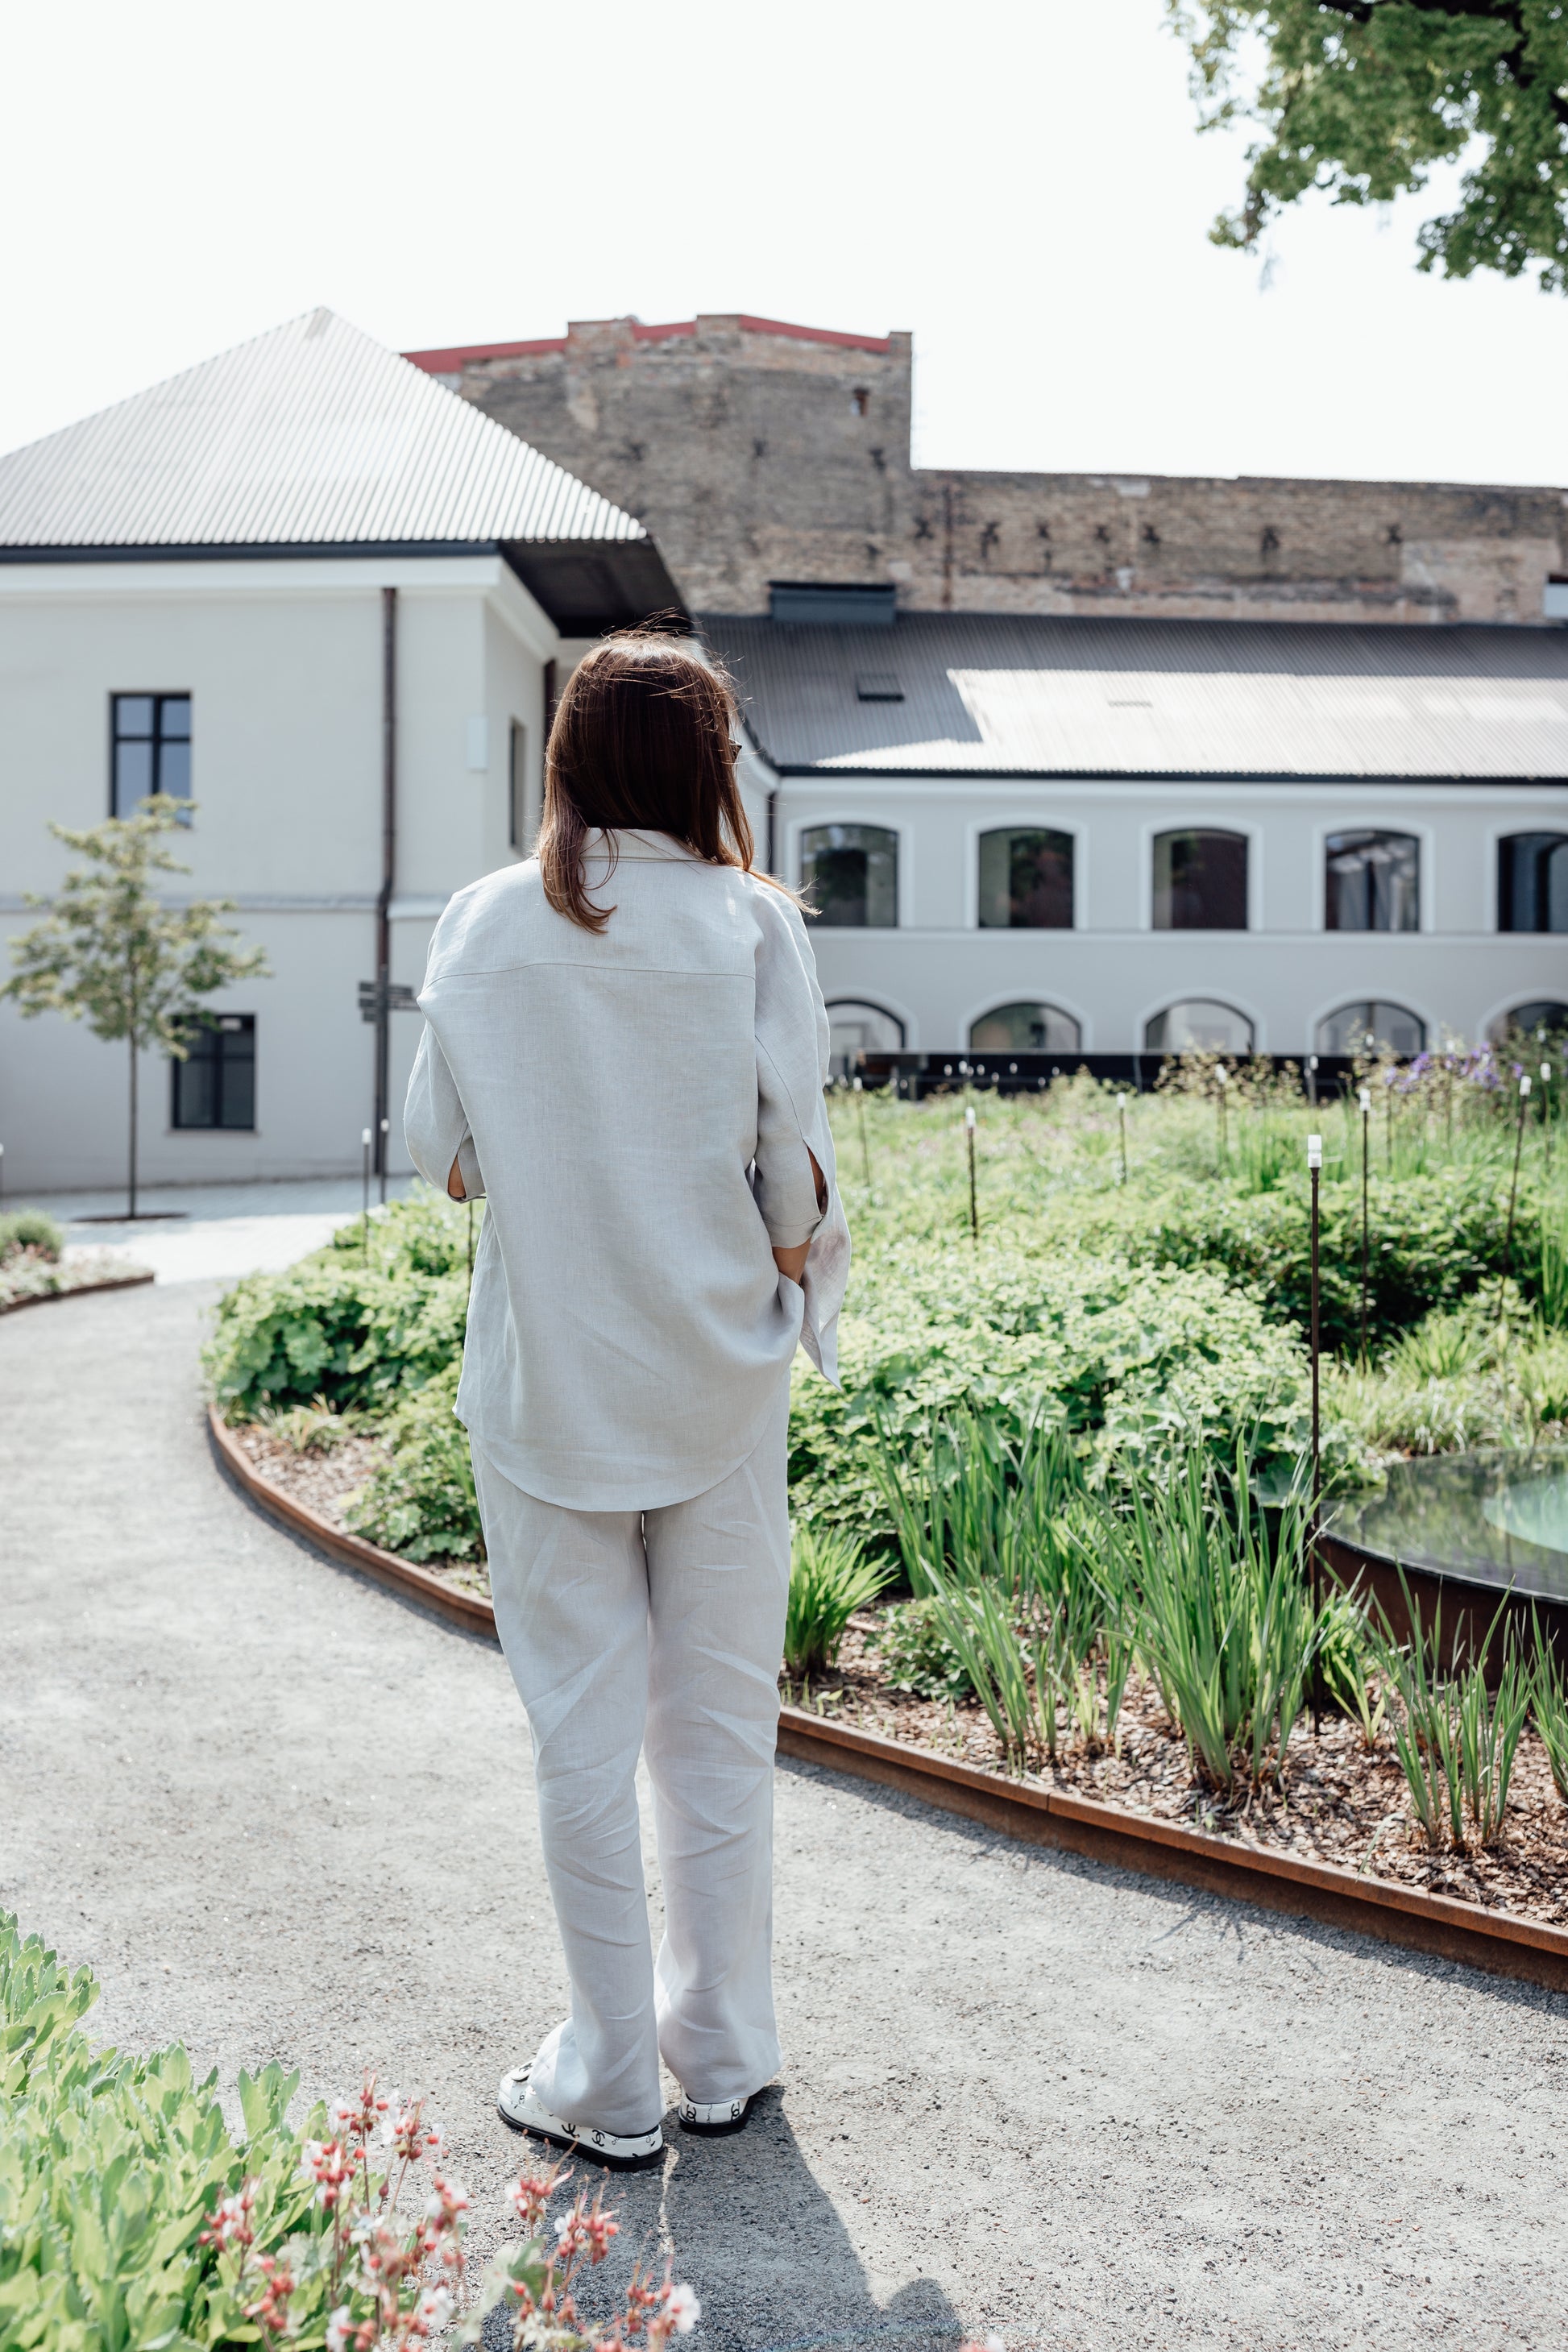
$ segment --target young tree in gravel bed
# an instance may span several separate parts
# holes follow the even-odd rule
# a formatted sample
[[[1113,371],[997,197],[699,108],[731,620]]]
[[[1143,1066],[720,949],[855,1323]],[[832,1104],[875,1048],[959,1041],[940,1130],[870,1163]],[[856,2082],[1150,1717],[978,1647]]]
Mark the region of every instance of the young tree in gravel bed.
[[[152,1046],[184,1060],[191,1024],[208,1019],[199,1001],[246,978],[267,974],[266,956],[259,947],[237,951],[226,943],[238,935],[219,919],[234,909],[232,900],[193,900],[181,907],[166,904],[153,888],[152,876],[191,871],[170,855],[161,840],[195,803],[158,794],[141,802],[136,814],[79,832],[51,824],[49,831],[89,863],[68,872],[54,901],[28,893],[28,904],[50,908],[46,919],[11,942],[16,970],[0,993],[16,1001],[25,1019],[55,1010],[72,1020],[84,1019],[94,1036],[127,1045],[129,1057],[128,1215],[137,1214],[137,1108],[139,1055]]]

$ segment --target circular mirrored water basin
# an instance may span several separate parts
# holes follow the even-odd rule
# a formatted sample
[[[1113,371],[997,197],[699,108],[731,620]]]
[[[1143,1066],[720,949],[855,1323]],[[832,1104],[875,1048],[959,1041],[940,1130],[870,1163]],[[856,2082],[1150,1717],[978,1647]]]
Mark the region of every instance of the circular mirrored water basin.
[[[1338,1505],[1326,1523],[1325,1532],[1374,1559],[1436,1572],[1555,1604],[1568,1604],[1568,1451],[1491,1451],[1426,1457],[1392,1465],[1383,1492]]]

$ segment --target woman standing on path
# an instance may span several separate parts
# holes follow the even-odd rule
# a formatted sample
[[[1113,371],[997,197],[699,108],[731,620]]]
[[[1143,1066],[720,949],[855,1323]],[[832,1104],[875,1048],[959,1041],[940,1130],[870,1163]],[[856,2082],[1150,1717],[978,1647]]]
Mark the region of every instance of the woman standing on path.
[[[735,780],[737,716],[727,684],[666,638],[629,636],[597,646],[569,680],[551,734],[538,856],[488,877],[454,897],[437,929],[421,1003],[427,1024],[409,1087],[405,1132],[416,1166],[456,1198],[487,1197],[457,1410],[470,1436],[498,1629],[531,1724],[543,1849],[571,1984],[571,2013],[500,2086],[505,2120],[622,2166],[653,2163],[662,2147],[659,2056],[679,2080],[687,2130],[736,2130],[780,2063],[771,1987],[772,1784],[789,1559],[786,1450],[790,1363],[800,1343],[829,1379],[849,1250],[823,1099],[828,1031],[805,927],[792,894],[752,870],[752,839]],[[650,1949],[634,1774],[647,1749],[668,1925],[656,1966]]]

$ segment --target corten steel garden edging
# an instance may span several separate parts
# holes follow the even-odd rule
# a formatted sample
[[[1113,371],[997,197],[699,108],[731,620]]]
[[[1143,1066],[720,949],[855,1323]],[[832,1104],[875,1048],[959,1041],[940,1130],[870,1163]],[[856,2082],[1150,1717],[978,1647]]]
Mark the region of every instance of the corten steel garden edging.
[[[156,1277],[152,1270],[142,1270],[124,1276],[73,1286],[62,1289],[38,1293],[0,1304],[0,1315],[11,1314],[31,1307],[112,1291],[123,1290],[153,1283]]]
[[[1568,1930],[1469,1904],[1225,1839],[1061,1791],[1010,1781],[1002,1775],[786,1706],[781,1710],[780,1752],[879,1782],[1024,1841],[1061,1848],[1148,1874],[1179,1881],[1217,1895],[1344,1928],[1485,1970],[1568,1991]]]
[[[271,1516],[303,1535],[332,1558],[416,1600],[462,1629],[499,1642],[492,1608],[487,1598],[464,1591],[422,1568],[333,1525],[268,1480],[258,1470],[214,1407],[208,1407],[208,1424],[212,1442],[226,1468],[252,1500]]]
[[[885,1785],[1022,1841],[1050,1846],[1260,1906],[1315,1920],[1488,1971],[1568,1991],[1568,1930],[1250,1846],[1064,1792],[1039,1788],[787,1705],[781,1707],[778,1752]],[[319,1549],[422,1603],[467,1630],[497,1641],[491,1603],[332,1525],[261,1475],[213,1407],[207,1416],[215,1449],[234,1479],[261,1509],[310,1539]]]

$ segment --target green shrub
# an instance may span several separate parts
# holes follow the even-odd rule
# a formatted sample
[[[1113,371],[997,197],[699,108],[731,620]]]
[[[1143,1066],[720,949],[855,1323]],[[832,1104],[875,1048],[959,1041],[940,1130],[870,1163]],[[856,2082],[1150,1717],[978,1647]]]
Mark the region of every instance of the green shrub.
[[[889,1563],[868,1558],[860,1543],[845,1530],[807,1525],[794,1529],[784,1652],[784,1665],[792,1679],[804,1680],[835,1662],[851,1615],[875,1599],[893,1573]]]
[[[216,2074],[195,2084],[185,2051],[176,2046],[142,2058],[92,2048],[79,2024],[99,1990],[86,1969],[68,1973],[37,1937],[22,1938],[16,1917],[0,1913],[0,2352],[128,2352],[162,2346],[177,2352],[253,2338],[257,2332],[225,2288],[216,2251],[200,2242],[218,2200],[256,2179],[258,2245],[265,2250],[295,2231],[316,2229],[311,2184],[299,2179],[301,2140],[282,2120],[299,2079],[269,2065],[258,2078],[239,2075],[242,2136],[231,2137],[216,2092]],[[311,2121],[324,2129],[324,2108]]]
[[[58,1263],[65,1244],[65,1230],[54,1220],[37,1209],[26,1209],[0,1215],[0,1264],[24,1250],[30,1250],[52,1263]]]
[[[1195,1430],[1219,1459],[1230,1460],[1244,1431],[1263,1468],[1287,1469],[1307,1442],[1310,1407],[1307,1361],[1300,1335],[1268,1320],[1255,1299],[1207,1266],[1176,1270],[1098,1258],[1059,1245],[1047,1255],[984,1244],[973,1254],[895,1244],[862,1259],[840,1335],[841,1393],[802,1367],[796,1376],[790,1434],[792,1497],[798,1516],[852,1526],[868,1539],[888,1544],[894,1530],[877,1471],[879,1430],[899,1462],[913,1462],[926,1442],[932,1419],[973,1410],[1014,1446],[1035,1423],[1059,1423],[1092,1461],[1168,1462],[1183,1453]],[[1330,1480],[1371,1475],[1365,1454],[1342,1423],[1328,1421],[1323,1454]]]
[[[395,1205],[372,1221],[368,1257],[360,1223],[342,1229],[331,1244],[282,1273],[247,1276],[223,1297],[205,1359],[216,1397],[227,1417],[240,1421],[272,1408],[324,1402],[334,1412],[355,1406],[387,1411],[453,1364],[460,1350],[467,1316],[466,1218],[454,1204],[448,1212],[427,1194]]]
[[[878,1628],[868,1638],[868,1647],[876,1654],[882,1677],[895,1689],[926,1699],[963,1699],[973,1695],[974,1688],[962,1657],[943,1631],[934,1600],[929,1595],[892,1604],[884,1613]]]
[[[1458,1307],[1479,1284],[1502,1278],[1508,1213],[1508,1184],[1466,1174],[1460,1181],[1439,1175],[1373,1180],[1369,1189],[1368,1343],[1374,1349],[1436,1308]],[[1081,1223],[1086,1244],[1121,1248],[1134,1259],[1181,1267],[1212,1266],[1251,1288],[1271,1319],[1308,1326],[1310,1304],[1310,1219],[1305,1187],[1242,1194],[1214,1184],[1150,1202],[1134,1199],[1086,1213]],[[1321,1197],[1320,1331],[1324,1350],[1343,1355],[1359,1349],[1361,1323],[1361,1206],[1359,1183],[1325,1184]],[[1535,1297],[1542,1265],[1542,1201],[1534,1184],[1521,1182],[1510,1262],[1528,1297]]]
[[[396,1409],[382,1430],[391,1458],[375,1471],[344,1512],[349,1526],[369,1539],[419,1563],[437,1559],[480,1560],[485,1555],[468,1435],[453,1410],[461,1361],[440,1370]]]

